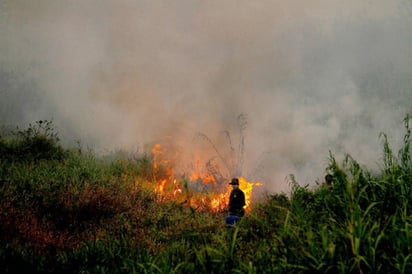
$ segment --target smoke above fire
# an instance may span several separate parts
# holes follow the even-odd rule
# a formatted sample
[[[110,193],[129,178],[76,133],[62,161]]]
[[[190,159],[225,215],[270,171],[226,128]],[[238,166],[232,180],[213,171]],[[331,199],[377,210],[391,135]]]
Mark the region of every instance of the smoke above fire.
[[[400,144],[404,133],[402,119],[411,112],[412,92],[412,4],[408,1],[365,0],[263,1],[230,0],[226,1],[135,1],[83,0],[64,1],[46,0],[36,1],[2,0],[0,6],[0,124],[25,126],[38,120],[53,120],[63,142],[80,142],[95,149],[107,151],[121,149],[142,151],[159,142],[173,154],[178,150],[182,168],[192,164],[195,157],[212,158],[225,162],[235,159],[239,170],[223,174],[247,176],[249,180],[262,181],[268,191],[283,191],[289,188],[284,178],[293,173],[299,183],[311,184],[323,178],[330,151],[337,156],[348,152],[361,163],[373,167],[381,156],[380,132],[388,133],[390,143]]]

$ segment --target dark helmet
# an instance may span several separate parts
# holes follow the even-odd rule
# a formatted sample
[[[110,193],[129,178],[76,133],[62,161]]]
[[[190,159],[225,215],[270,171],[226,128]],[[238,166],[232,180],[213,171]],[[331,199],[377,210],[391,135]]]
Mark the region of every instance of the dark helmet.
[[[232,185],[239,185],[239,182],[238,178],[233,178],[229,184]]]

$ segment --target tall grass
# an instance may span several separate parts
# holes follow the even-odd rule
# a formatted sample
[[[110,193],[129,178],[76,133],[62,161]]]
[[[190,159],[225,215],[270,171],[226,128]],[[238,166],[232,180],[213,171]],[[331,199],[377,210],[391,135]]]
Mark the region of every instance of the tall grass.
[[[291,193],[268,194],[254,205],[253,209],[239,222],[235,229],[225,228],[223,212],[197,211],[186,204],[171,200],[160,200],[146,186],[157,182],[151,182],[154,170],[148,157],[103,159],[92,154],[63,148],[53,134],[47,136],[43,130],[33,133],[21,132],[25,138],[0,138],[1,159],[0,190],[0,267],[3,273],[266,273],[410,273],[412,269],[412,244],[411,185],[412,173],[409,116],[404,119],[405,132],[403,147],[394,154],[385,134],[381,135],[383,148],[381,170],[372,174],[348,154],[340,163],[331,152],[327,171],[333,175],[333,187],[320,186],[314,189],[302,186],[291,176]],[[39,144],[30,139],[43,139]]]

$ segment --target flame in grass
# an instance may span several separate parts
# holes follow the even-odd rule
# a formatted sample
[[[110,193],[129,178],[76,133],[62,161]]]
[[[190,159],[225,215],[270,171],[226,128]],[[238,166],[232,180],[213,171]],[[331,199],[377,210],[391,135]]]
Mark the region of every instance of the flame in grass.
[[[251,199],[253,191],[253,187],[256,185],[257,186],[261,185],[260,181],[255,183],[247,181],[244,177],[239,177],[239,187],[245,194],[245,203],[246,201],[245,210],[247,211],[250,209]]]
[[[152,149],[153,159],[153,177],[154,181],[153,186],[154,191],[158,194],[159,200],[163,201],[172,200],[181,203],[199,210],[208,210],[217,212],[226,210],[228,205],[230,193],[233,188],[229,184],[230,178],[223,182],[217,182],[215,176],[204,171],[200,167],[200,161],[197,159],[194,169],[188,179],[184,179],[178,180],[175,176],[173,166],[176,159],[167,159],[165,152],[160,144],[156,144]],[[251,205],[253,190],[255,186],[261,186],[262,182],[249,182],[245,177],[238,177],[239,181],[239,187],[245,194],[246,205],[245,210],[249,212]]]

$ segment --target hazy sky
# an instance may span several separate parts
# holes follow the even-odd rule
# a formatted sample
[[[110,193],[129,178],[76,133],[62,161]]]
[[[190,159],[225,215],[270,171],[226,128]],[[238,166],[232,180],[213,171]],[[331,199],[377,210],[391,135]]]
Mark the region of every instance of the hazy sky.
[[[362,164],[375,168],[383,153],[379,132],[386,132],[396,148],[404,133],[402,120],[412,109],[412,5],[411,1],[383,0],[290,0],[286,1],[214,0],[149,1],[81,0],[72,1],[42,0],[0,0],[0,124],[25,126],[41,119],[53,120],[63,141],[70,143],[76,140],[97,150],[140,149],[157,141],[181,152],[179,161],[190,164],[193,155],[209,153],[204,159],[216,154],[207,137],[224,157],[231,150],[225,130],[229,132],[234,149],[238,152],[240,136],[244,138],[244,161],[242,172],[250,180],[263,180],[268,190],[277,191],[286,189],[285,177],[293,173],[302,185],[323,178],[330,150],[337,156],[349,153]],[[239,114],[247,116],[244,132],[239,134]]]

